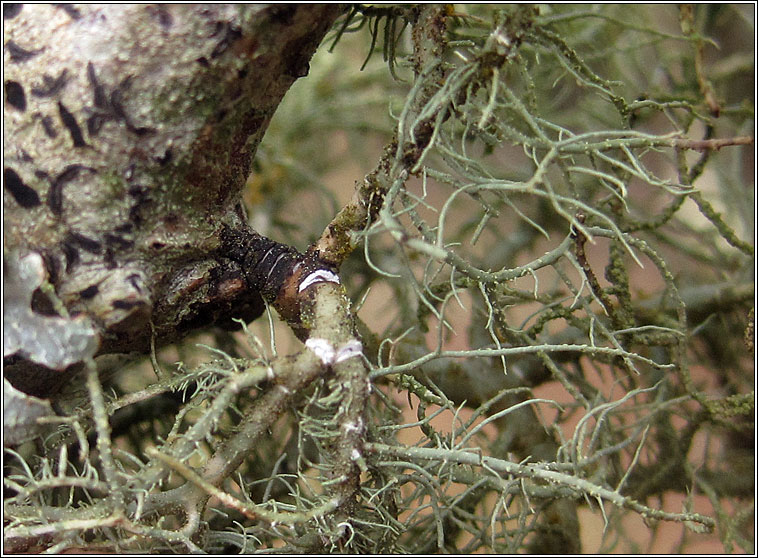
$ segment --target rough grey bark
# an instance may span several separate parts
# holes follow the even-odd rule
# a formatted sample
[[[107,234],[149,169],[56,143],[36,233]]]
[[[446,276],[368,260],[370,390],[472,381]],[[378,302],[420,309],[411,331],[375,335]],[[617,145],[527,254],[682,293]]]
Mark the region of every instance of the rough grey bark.
[[[248,288],[250,276],[229,255],[222,236],[230,231],[249,231],[238,199],[257,147],[278,104],[294,80],[307,74],[310,57],[342,9],[339,5],[103,5],[46,5],[4,6],[4,217],[4,258],[16,260],[33,253],[40,254],[49,297],[37,291],[30,299],[34,310],[20,315],[58,314],[57,319],[84,322],[100,346],[96,354],[147,350],[152,334],[161,341],[171,341],[200,326],[256,317],[264,309],[260,294]],[[35,376],[25,364],[10,378],[30,392],[44,395],[50,374]],[[29,343],[41,333],[39,320],[14,324]],[[61,370],[71,363],[66,357],[45,366]],[[22,348],[17,354],[38,362],[33,352]]]

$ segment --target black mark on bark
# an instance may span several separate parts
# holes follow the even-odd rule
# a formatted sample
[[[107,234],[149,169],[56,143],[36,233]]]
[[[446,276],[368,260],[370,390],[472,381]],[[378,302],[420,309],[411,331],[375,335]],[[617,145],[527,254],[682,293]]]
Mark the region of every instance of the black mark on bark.
[[[73,164],[67,166],[55,179],[51,185],[48,195],[48,205],[55,215],[61,215],[63,206],[63,188],[64,184],[76,178],[82,170],[87,170],[95,174],[96,170],[90,167],[77,164]]]
[[[41,117],[41,122],[46,135],[51,138],[54,138],[58,135],[53,123],[53,119],[48,115],[46,115]]]
[[[94,95],[94,104],[97,108],[108,109],[109,107],[105,91],[103,87],[98,81],[94,67],[92,63],[88,61],[87,70],[88,79],[93,89]]]
[[[23,4],[15,3],[6,3],[8,4],[3,4],[2,8],[3,12],[3,19],[11,19],[19,15],[23,8]]]
[[[98,254],[100,253],[102,248],[101,243],[82,234],[74,231],[68,231],[67,239],[70,244],[77,246],[83,250],[91,253]]]
[[[154,128],[137,126],[133,123],[130,117],[126,114],[123,102],[123,95],[131,86],[132,76],[126,76],[121,82],[112,92],[109,99],[111,111],[116,117],[124,122],[128,130],[138,136],[152,135],[156,132]]]
[[[128,233],[132,232],[133,228],[133,224],[131,223],[125,223],[123,224],[118,226],[113,230],[119,233]]]
[[[3,177],[4,186],[20,206],[27,209],[35,207],[41,204],[40,198],[36,191],[24,183],[16,171],[9,167],[5,167]]]
[[[121,120],[126,124],[127,130],[139,136],[143,136],[156,133],[153,128],[136,126],[126,113],[123,101],[124,93],[131,87],[132,76],[127,76],[108,96],[105,86],[99,82],[94,65],[89,61],[87,68],[88,80],[93,90],[93,101],[96,108],[101,109],[87,119],[87,129],[91,136],[97,135],[105,122],[109,120]]]
[[[99,291],[98,285],[92,285],[79,292],[80,297],[84,299],[90,299],[94,297]]]
[[[127,250],[133,247],[134,243],[132,240],[126,239],[118,235],[110,233],[106,233],[104,236],[105,241],[108,246],[117,249]]]
[[[41,249],[40,251],[48,274],[50,283],[54,285],[57,283],[60,276],[60,267],[58,259],[53,254],[50,250]]]
[[[223,33],[223,37],[215,46],[211,54],[211,59],[214,59],[222,55],[231,45],[242,37],[242,34],[240,28],[230,23],[224,24],[217,24],[217,28],[214,32],[212,36]]]
[[[96,112],[87,119],[87,128],[90,136],[96,136],[99,132],[102,126],[106,121],[116,119],[106,93],[104,86],[98,81],[94,65],[88,61],[87,70],[88,79],[93,91],[93,100],[94,106],[104,112]]]
[[[159,6],[152,6],[148,7],[148,11],[158,22],[160,26],[167,30],[173,25],[173,18],[171,15],[167,6],[157,5]]]
[[[115,309],[130,309],[144,304],[144,301],[140,300],[117,300],[112,303],[112,307]]]
[[[80,11],[74,6],[70,4],[54,4],[57,8],[62,10],[73,19],[76,20],[80,19],[82,17]]]
[[[17,82],[9,80],[4,83],[5,88],[6,100],[10,105],[22,112],[26,110],[26,100],[23,86]]]
[[[68,111],[64,105],[59,100],[58,105],[60,118],[64,125],[68,129],[73,141],[74,147],[82,147],[87,146],[82,134],[81,129],[72,113]]]
[[[9,53],[10,61],[16,63],[24,62],[36,56],[44,50],[44,48],[36,50],[27,50],[20,46],[12,40],[9,40],[5,46]],[[5,4],[4,9],[9,5]]]
[[[53,213],[61,216],[63,208],[63,192],[62,194],[63,183],[53,182],[48,192],[47,203]]]
[[[97,113],[91,116],[86,120],[87,128],[88,132],[91,137],[98,135],[101,128],[104,123],[109,120],[114,119],[107,114]]]
[[[167,148],[162,156],[155,156],[154,159],[162,166],[168,164],[172,160],[173,154],[171,148]]]
[[[68,80],[68,72],[64,68],[57,78],[53,78],[46,74],[42,77],[44,85],[40,87],[32,87],[31,92],[34,96],[42,98],[54,96],[56,94],[64,88]]]
[[[104,260],[106,264],[106,269],[115,269],[118,265],[115,258],[115,252],[111,247],[107,247],[105,251]]]
[[[61,243],[61,251],[63,252],[66,263],[66,271],[70,272],[74,265],[76,265],[79,261],[79,252],[77,248],[71,243],[70,239],[66,238]]]
[[[149,201],[149,189],[142,185],[133,185],[127,190],[127,194],[135,200],[134,205],[130,208],[129,215],[129,220],[138,226],[143,222],[142,211],[147,208]]]
[[[130,274],[127,278],[130,284],[134,287],[137,292],[141,293],[143,292],[141,284],[139,275],[135,274]]]

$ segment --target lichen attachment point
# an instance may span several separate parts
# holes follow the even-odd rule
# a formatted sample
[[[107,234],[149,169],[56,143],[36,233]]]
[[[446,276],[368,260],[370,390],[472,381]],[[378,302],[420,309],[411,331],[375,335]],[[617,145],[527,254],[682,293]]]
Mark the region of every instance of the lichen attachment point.
[[[324,365],[329,365],[334,361],[335,355],[335,350],[331,343],[325,339],[319,338],[310,338],[305,341],[305,346],[315,353],[321,360]]]
[[[350,358],[362,355],[363,353],[363,347],[361,341],[354,339],[344,344],[337,352],[335,358],[335,363],[341,362]]]
[[[319,282],[331,282],[340,284],[340,280],[338,275],[328,270],[322,269],[318,269],[307,276],[299,285],[298,292],[302,292],[307,288],[312,285]]]
[[[328,340],[321,338],[310,338],[305,341],[305,345],[318,356],[325,365],[332,365],[362,354],[363,348],[361,342],[355,339],[349,341],[344,344],[336,351],[334,347]]]

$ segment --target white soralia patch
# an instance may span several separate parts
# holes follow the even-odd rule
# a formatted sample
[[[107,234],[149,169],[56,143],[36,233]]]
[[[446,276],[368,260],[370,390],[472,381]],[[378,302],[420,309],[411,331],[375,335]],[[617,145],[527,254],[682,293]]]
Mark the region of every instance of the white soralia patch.
[[[310,338],[306,340],[305,345],[318,356],[325,365],[331,365],[362,354],[362,345],[360,341],[353,339],[345,343],[339,350],[335,350],[334,346],[327,340],[322,338]]]
[[[325,339],[319,338],[310,338],[306,340],[305,345],[319,357],[325,365],[329,365],[334,362],[335,356],[335,350],[332,344]]]
[[[298,291],[301,292],[313,284],[320,282],[331,282],[339,284],[340,282],[338,275],[328,270],[320,269],[311,273],[300,283]]]
[[[353,339],[344,344],[336,353],[335,362],[339,362],[362,354],[362,345],[360,341]]]

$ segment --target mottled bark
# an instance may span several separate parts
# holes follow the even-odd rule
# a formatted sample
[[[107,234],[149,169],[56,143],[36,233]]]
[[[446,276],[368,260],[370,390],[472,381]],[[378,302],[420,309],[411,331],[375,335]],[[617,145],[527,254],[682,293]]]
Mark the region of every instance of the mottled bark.
[[[87,320],[99,345],[96,354],[147,350],[152,332],[161,341],[172,341],[198,327],[239,318],[250,320],[261,314],[264,305],[241,256],[232,254],[222,236],[232,231],[255,237],[247,228],[239,197],[256,149],[277,106],[294,80],[307,74],[310,57],[342,9],[339,5],[25,5],[21,9],[4,6],[5,127],[4,142],[4,257],[16,260],[35,252],[42,257],[42,270],[55,295],[35,294],[31,304],[36,313],[57,314],[60,319]],[[39,333],[39,321],[16,324],[30,339]],[[61,370],[71,363],[63,359],[44,365]],[[38,362],[33,351],[22,351],[17,354]]]

